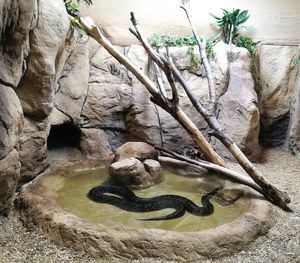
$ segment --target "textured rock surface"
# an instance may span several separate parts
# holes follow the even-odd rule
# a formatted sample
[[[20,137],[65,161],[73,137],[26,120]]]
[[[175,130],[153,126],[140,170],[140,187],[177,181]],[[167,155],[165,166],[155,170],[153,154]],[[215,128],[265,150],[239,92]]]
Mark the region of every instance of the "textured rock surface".
[[[59,111],[63,113],[67,113],[67,115],[74,123],[78,123],[81,114],[82,106],[87,94],[89,78],[89,49],[81,45],[79,45],[74,47],[71,54],[68,58],[65,65],[61,76],[58,82],[58,88],[55,94],[55,106]]]
[[[15,192],[20,175],[20,171],[21,165],[19,159],[19,155],[17,151],[16,150],[12,150],[4,159],[0,160],[0,216],[2,215],[6,215],[10,211]]]
[[[229,70],[230,78],[228,88],[225,94],[221,96],[218,102],[219,119],[221,123],[223,123],[226,129],[231,136],[234,142],[236,142],[241,149],[252,159],[259,158],[260,149],[258,139],[260,124],[260,117],[257,104],[258,102],[256,93],[254,89],[254,83],[250,72],[250,68],[247,51],[242,48],[235,48],[231,50],[229,55],[230,59],[230,65]],[[217,143],[218,147],[224,147]]]
[[[158,161],[158,153],[155,148],[148,144],[143,142],[127,142],[116,149],[114,157],[112,163],[109,167],[109,173],[112,179],[116,181],[117,183],[121,183],[131,187],[138,188],[146,188],[151,186],[162,181],[163,179],[163,175],[161,171],[161,167]]]
[[[289,122],[289,115],[291,98],[295,88],[295,82],[298,66],[293,63],[293,60],[299,57],[299,49],[295,46],[285,46],[263,45],[262,44],[260,58],[260,73],[263,80],[269,85],[260,91],[260,101],[261,125],[262,123],[261,132],[261,142],[263,145],[270,146],[282,145],[285,141]]]
[[[113,154],[111,147],[106,134],[103,130],[99,129],[81,129],[81,134],[80,149],[83,154],[90,157],[95,158],[103,159],[107,158],[111,155]]]
[[[51,116],[51,122],[56,124],[70,119],[81,128],[102,129],[104,144],[113,151],[124,142],[130,140],[147,141],[174,150],[182,150],[187,147],[194,147],[192,141],[184,129],[168,114],[150,101],[150,96],[144,87],[137,81],[135,77],[106,52],[103,48],[92,43],[83,45],[80,52],[74,51],[68,60],[63,74],[59,81],[59,88],[56,94],[56,109]],[[256,105],[257,99],[253,89],[253,83],[250,73],[243,68],[250,68],[246,52],[242,55],[236,55],[237,62],[240,74],[234,73],[235,69],[231,69],[235,79],[231,81],[231,93],[223,98],[223,106],[227,111],[228,119],[222,116],[225,122],[231,117],[235,116],[233,120],[237,121],[239,129],[235,131],[233,121],[228,126],[228,130],[233,133],[233,136],[248,154],[256,155],[259,150],[257,137],[259,127],[258,123],[259,119]],[[186,47],[174,47],[169,50],[175,63],[182,72],[183,76],[189,84],[195,96],[205,103],[208,97],[208,86],[203,67],[191,68],[191,64]],[[217,96],[222,96],[226,91],[228,79],[228,73],[227,46],[223,43],[218,43],[215,48],[217,60],[211,62],[217,86]],[[148,59],[142,47],[134,45],[133,46],[119,49],[131,59],[140,68],[154,76],[153,66],[148,67]],[[203,132],[207,131],[207,125],[202,118],[192,107],[183,89],[179,88],[180,105],[188,115]],[[232,95],[236,96],[233,86],[243,84],[239,91],[239,96],[236,100],[238,104],[241,99],[241,111],[237,111],[233,106],[225,106],[225,98],[229,101],[227,105],[232,103]],[[78,83],[83,85],[82,90],[72,87]],[[89,154],[93,155],[92,150],[96,150],[95,155],[99,154],[96,148],[90,147]],[[77,66],[73,61],[81,61],[85,67]],[[91,136],[87,144],[91,146]],[[170,89],[167,85],[167,93],[170,94]],[[224,156],[225,150],[219,147]],[[99,144],[99,140],[94,137],[97,141],[95,145]],[[70,75],[73,81],[68,81]],[[248,95],[243,98],[243,92]],[[87,75],[89,77],[87,88]],[[240,54],[240,49],[235,53]],[[83,78],[79,79],[82,74]],[[246,73],[246,77],[242,75]]]
[[[0,84],[0,160],[9,154],[17,144],[20,135],[23,127],[24,121],[23,113],[21,105],[19,100],[13,89],[9,87]]]
[[[296,153],[300,152],[300,75],[298,71],[297,81],[296,82],[294,93],[292,97],[291,114],[288,140],[287,143],[293,152]]]
[[[156,150],[150,145],[146,143],[142,142],[127,142],[119,147],[115,152],[114,160],[112,161],[117,161],[128,158],[133,157],[141,161],[143,161],[147,159],[158,159],[158,154]]]
[[[144,188],[149,186],[153,184],[150,174],[146,171],[142,162],[135,158],[131,157],[131,158],[122,159],[122,160],[112,163],[109,167],[109,173],[114,182],[115,182],[126,185],[126,186],[136,188]]]
[[[37,24],[31,33],[30,45],[31,47],[30,53],[27,60],[27,69],[19,85],[18,86],[17,93],[21,101],[24,113],[28,114],[37,118],[44,118],[48,116],[52,110],[54,91],[57,84],[55,83],[57,70],[61,61],[60,62],[61,55],[65,46],[65,42],[69,31],[69,19],[62,1],[49,1],[43,0],[39,2],[38,10],[39,10],[38,16],[39,18]]]
[[[27,68],[24,75],[17,88],[17,94],[21,101],[24,113],[27,116],[24,130],[20,139],[20,154],[22,166],[21,172],[22,176],[21,182],[27,181],[33,178],[47,167],[47,138],[50,128],[49,115],[53,108],[53,101],[57,78],[60,73],[65,61],[67,54],[64,50],[68,44],[69,30],[69,19],[62,1],[57,0],[51,1],[42,0],[38,2],[38,12],[37,14],[38,20],[30,35],[30,53],[27,59]]]
[[[50,128],[48,119],[45,119],[44,122],[36,121],[25,117],[25,124],[21,135],[19,141],[19,149],[20,159],[22,164],[20,184],[27,182],[46,169],[48,165],[47,158],[47,139],[49,132],[49,128]]]
[[[144,166],[146,171],[150,174],[152,180],[156,183],[158,183],[162,181],[163,179],[162,175],[161,166],[159,162],[155,160],[151,159],[146,159],[143,163]]]
[[[0,84],[0,215],[6,214],[10,211],[15,191],[20,175],[20,168],[21,166],[18,153],[15,149],[16,146],[23,127],[24,121],[23,113],[20,102],[13,89],[9,87]]]
[[[0,56],[0,82],[8,86],[15,88],[17,87],[20,80],[26,69],[26,60],[30,50],[30,46],[29,35],[31,30],[35,27],[37,20],[37,0],[31,0],[26,1],[20,0],[11,0],[9,1],[1,1],[0,4]]]

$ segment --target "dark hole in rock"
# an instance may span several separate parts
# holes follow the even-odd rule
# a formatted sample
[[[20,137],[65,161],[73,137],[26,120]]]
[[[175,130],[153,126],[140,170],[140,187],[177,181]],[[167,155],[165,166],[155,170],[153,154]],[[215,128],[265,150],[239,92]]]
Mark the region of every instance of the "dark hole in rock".
[[[270,147],[283,146],[285,142],[287,135],[290,117],[289,114],[285,114],[283,117],[276,121],[268,127],[264,127],[263,123],[261,123],[261,130],[259,135],[259,139],[260,143],[263,147]]]
[[[66,147],[70,147],[79,149],[79,145],[81,137],[81,132],[79,128],[77,127],[72,123],[62,123],[64,124],[52,126],[47,140],[48,148],[49,150],[61,148]]]

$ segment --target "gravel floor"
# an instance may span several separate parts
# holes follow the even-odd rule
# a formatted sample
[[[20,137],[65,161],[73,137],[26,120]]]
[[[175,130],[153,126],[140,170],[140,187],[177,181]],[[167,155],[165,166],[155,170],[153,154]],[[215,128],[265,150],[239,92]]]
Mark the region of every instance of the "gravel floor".
[[[260,170],[272,183],[282,190],[287,192],[292,200],[291,207],[295,213],[286,213],[276,208],[278,212],[278,216],[276,224],[269,232],[266,236],[260,237],[244,251],[241,251],[234,255],[218,260],[207,261],[206,263],[221,263],[236,262],[240,263],[269,262],[288,263],[300,262],[300,159],[278,149],[274,149],[266,151],[267,163],[258,165]],[[83,252],[73,251],[72,249],[59,246],[56,245],[38,230],[33,227],[23,227],[18,218],[18,214],[14,212],[7,218],[0,218],[0,263],[29,262],[41,262],[45,263],[56,262],[102,262],[91,258]],[[164,261],[146,259],[141,261],[127,261],[137,263],[146,262],[162,262]],[[231,164],[237,170],[237,165]]]

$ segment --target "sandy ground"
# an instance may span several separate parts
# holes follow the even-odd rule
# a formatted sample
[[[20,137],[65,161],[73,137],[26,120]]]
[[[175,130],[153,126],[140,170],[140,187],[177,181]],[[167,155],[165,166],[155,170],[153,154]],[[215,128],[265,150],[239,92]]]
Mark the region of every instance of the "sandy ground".
[[[206,263],[221,263],[236,262],[240,263],[269,262],[288,263],[300,262],[300,158],[295,157],[288,153],[278,149],[273,149],[266,152],[267,163],[257,165],[260,170],[272,183],[282,190],[287,192],[292,199],[291,208],[295,211],[292,213],[286,213],[277,208],[278,215],[275,226],[271,229],[267,235],[259,237],[255,242],[248,246],[246,250],[241,251],[234,255],[217,260],[206,261]],[[17,212],[13,212],[8,218],[0,218],[0,263],[29,262],[41,262],[45,263],[52,262],[89,262],[102,262],[99,260],[95,260],[91,258],[83,252],[73,251],[72,249],[59,246],[55,244],[42,233],[34,227],[23,227],[19,220]],[[144,262],[167,262],[156,260],[147,259],[140,261],[124,261],[137,263]],[[235,164],[231,164],[235,169],[239,170]]]

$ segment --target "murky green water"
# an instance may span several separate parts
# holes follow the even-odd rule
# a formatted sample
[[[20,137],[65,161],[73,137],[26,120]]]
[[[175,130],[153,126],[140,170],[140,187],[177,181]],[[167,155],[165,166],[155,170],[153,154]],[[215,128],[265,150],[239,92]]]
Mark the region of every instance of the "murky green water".
[[[215,212],[211,216],[202,217],[194,216],[188,213],[182,217],[177,219],[162,221],[141,221],[136,219],[146,218],[164,215],[171,213],[174,209],[166,209],[158,211],[142,213],[130,212],[125,211],[111,205],[98,203],[94,202],[87,198],[88,191],[93,187],[101,184],[107,179],[107,174],[104,168],[82,170],[70,169],[64,173],[69,173],[67,177],[59,175],[46,177],[44,183],[49,189],[48,193],[59,205],[63,209],[84,219],[109,226],[122,226],[124,225],[141,228],[155,228],[167,230],[182,231],[197,231],[215,227],[227,223],[237,218],[248,209],[249,200],[240,200],[234,204],[224,207],[219,204],[212,198],[212,202],[215,208]],[[215,181],[212,175],[212,180],[205,180],[201,182],[196,178],[188,178],[165,170],[165,180],[158,185],[147,189],[135,191],[136,195],[143,197],[151,197],[166,194],[176,194],[186,197],[200,205],[200,200],[203,194],[217,186],[215,182],[213,184],[209,181]]]

